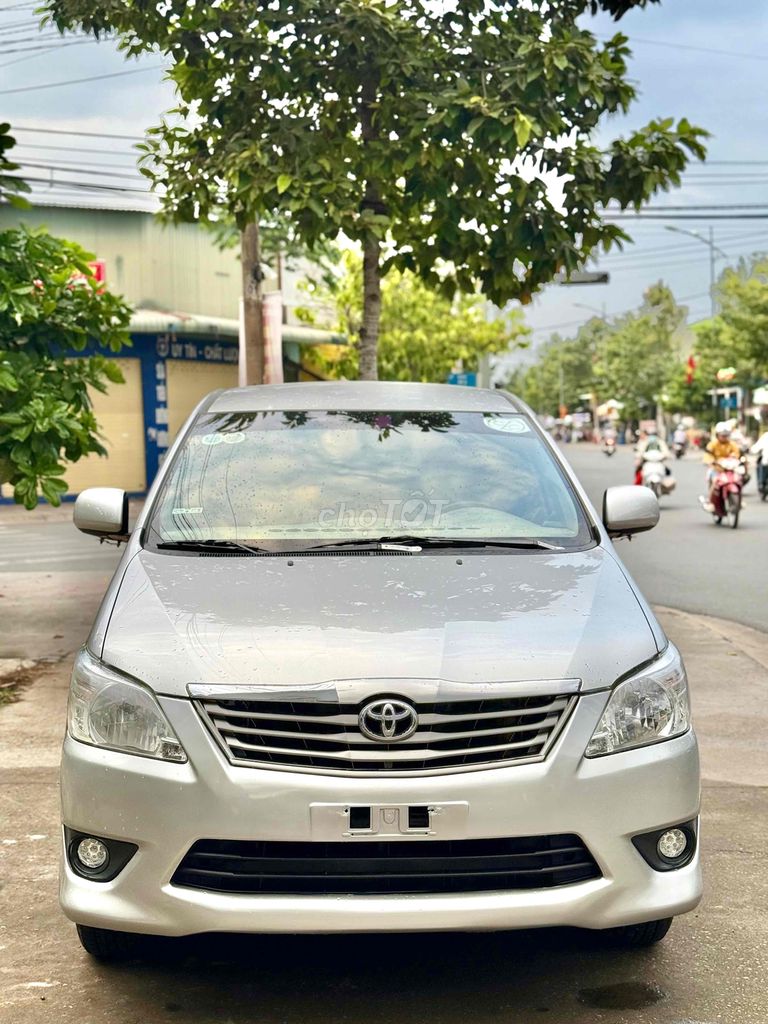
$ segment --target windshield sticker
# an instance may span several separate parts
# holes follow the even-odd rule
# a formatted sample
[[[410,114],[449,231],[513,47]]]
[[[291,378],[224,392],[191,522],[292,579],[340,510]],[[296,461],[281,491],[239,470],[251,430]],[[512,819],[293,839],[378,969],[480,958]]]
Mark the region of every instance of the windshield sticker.
[[[172,515],[174,516],[195,515],[203,514],[203,507],[191,507],[187,508],[180,507],[172,509]]]
[[[530,432],[530,428],[524,417],[516,416],[508,416],[487,415],[483,416],[484,424],[492,429],[503,432],[518,434]]]
[[[221,434],[216,433],[213,433],[202,436],[201,441],[202,444],[212,446],[217,445],[222,443],[223,438]]]
[[[224,443],[232,445],[242,443],[245,439],[245,434],[239,431],[238,432],[228,433],[223,433],[222,438]]]

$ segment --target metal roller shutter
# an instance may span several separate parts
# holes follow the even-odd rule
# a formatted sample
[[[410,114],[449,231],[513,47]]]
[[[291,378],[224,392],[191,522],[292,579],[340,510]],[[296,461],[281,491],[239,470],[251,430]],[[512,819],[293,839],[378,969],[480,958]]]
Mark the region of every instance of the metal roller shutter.
[[[166,362],[166,372],[169,438],[173,440],[188,416],[201,399],[211,391],[221,388],[235,387],[238,383],[238,368],[236,364],[228,363],[209,363],[169,359]]]
[[[146,488],[146,475],[143,402],[141,380],[141,364],[139,358],[119,358],[114,360],[122,371],[125,381],[124,385],[111,385],[107,394],[91,391],[91,398],[104,443],[109,453],[107,458],[91,455],[67,466],[64,476],[69,486],[69,493],[77,493],[91,486],[108,486],[119,487],[130,492],[143,492]]]

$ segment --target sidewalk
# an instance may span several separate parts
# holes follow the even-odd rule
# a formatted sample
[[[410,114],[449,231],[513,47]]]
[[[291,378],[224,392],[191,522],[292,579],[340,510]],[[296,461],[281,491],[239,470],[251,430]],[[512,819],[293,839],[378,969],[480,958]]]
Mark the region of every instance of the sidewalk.
[[[225,939],[210,944],[205,958],[172,967],[142,965],[108,968],[93,964],[80,949],[71,924],[62,917],[56,902],[59,831],[57,778],[71,658],[41,666],[17,703],[0,708],[0,879],[0,1021],[4,1024],[36,1024],[56,1018],[56,1024],[160,1024],[183,1020],[185,1024],[271,1024],[290,1019],[305,1024],[359,1020],[391,1024],[395,1017],[391,993],[397,993],[397,1020],[445,1024],[469,1017],[474,1024],[497,1022],[502,1006],[523,1024],[542,1018],[536,1008],[546,1004],[557,1024],[714,1024],[766,1024],[768,1013],[765,979],[768,968],[768,856],[765,839],[768,799],[768,636],[743,627],[667,609],[657,609],[662,622],[687,659],[696,725],[701,743],[704,791],[702,836],[707,892],[701,908],[677,922],[667,941],[652,952],[621,956],[591,951],[579,937],[555,939],[548,933],[460,936],[239,939],[225,968],[219,962]],[[618,1009],[604,1013],[581,1005],[579,991],[642,983],[664,996],[646,1012]],[[467,962],[473,962],[473,984],[467,984]]]

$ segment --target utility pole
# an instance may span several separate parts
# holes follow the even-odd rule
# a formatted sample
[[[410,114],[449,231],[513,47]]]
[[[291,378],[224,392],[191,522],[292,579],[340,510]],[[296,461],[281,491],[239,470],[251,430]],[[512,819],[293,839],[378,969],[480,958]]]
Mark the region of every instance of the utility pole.
[[[717,304],[715,291],[716,277],[716,256],[718,255],[727,260],[728,256],[714,243],[714,230],[711,224],[708,229],[708,238],[697,231],[666,225],[666,231],[687,235],[696,239],[709,247],[709,267],[711,310],[711,316],[715,317],[717,313]]]
[[[710,273],[710,287],[711,309],[711,314],[714,319],[717,312],[715,293],[715,255],[714,232],[713,226],[711,224],[708,231],[709,237]]]
[[[240,345],[241,384],[251,385],[264,383],[265,348],[262,289],[263,273],[261,263],[260,236],[258,224],[254,222],[247,225],[241,234],[242,298]]]

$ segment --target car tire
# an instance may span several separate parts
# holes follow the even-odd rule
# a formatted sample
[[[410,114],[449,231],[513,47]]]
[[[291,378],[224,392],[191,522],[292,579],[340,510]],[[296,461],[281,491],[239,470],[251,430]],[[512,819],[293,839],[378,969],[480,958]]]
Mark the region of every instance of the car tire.
[[[140,956],[147,937],[141,934],[109,930],[77,924],[76,928],[80,942],[87,953],[98,960],[116,962],[134,959]]]
[[[656,944],[664,938],[669,930],[673,919],[672,917],[643,923],[609,929],[600,934],[610,946],[628,949],[637,949],[649,947]]]

